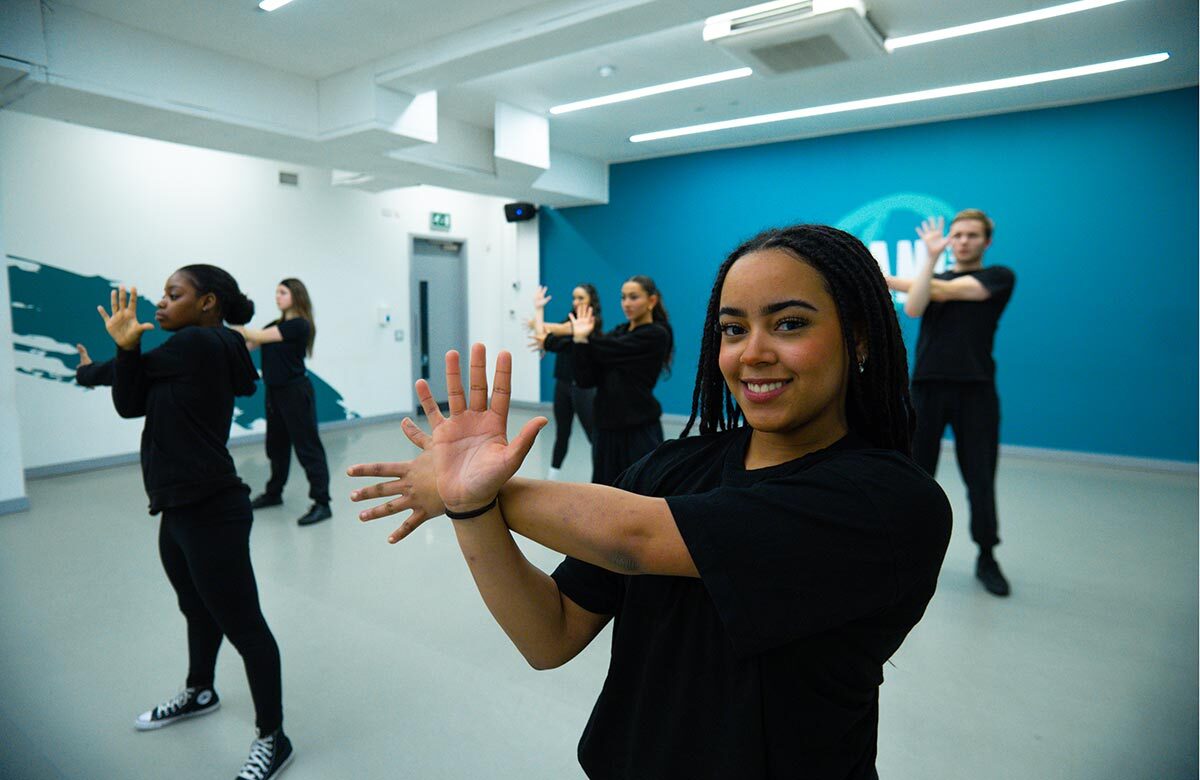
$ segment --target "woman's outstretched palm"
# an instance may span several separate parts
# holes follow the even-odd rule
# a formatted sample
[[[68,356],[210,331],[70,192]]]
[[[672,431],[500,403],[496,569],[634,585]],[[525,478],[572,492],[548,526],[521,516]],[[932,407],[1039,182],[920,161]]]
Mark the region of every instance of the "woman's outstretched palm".
[[[468,392],[464,393],[458,352],[448,352],[446,358],[446,373],[450,412],[448,417],[442,416],[425,380],[417,381],[417,395],[433,427],[432,442],[438,492],[445,506],[453,511],[468,511],[486,505],[516,472],[531,448],[538,432],[549,420],[540,416],[528,422],[510,443],[506,431],[511,389],[511,354],[502,351],[497,358],[493,396],[489,405],[486,377],[486,354],[483,344],[474,344],[471,349]]]
[[[153,323],[139,323],[136,315],[137,295],[137,288],[133,286],[127,295],[124,285],[111,292],[111,315],[101,306],[96,307],[105,323],[106,330],[120,348],[130,350],[138,345],[143,333],[154,328]]]

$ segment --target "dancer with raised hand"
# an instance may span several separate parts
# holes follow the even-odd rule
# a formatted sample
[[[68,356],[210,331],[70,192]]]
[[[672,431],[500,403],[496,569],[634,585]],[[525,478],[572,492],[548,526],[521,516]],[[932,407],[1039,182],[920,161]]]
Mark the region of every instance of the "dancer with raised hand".
[[[248,545],[252,520],[248,488],[239,478],[227,447],[236,396],[253,395],[257,375],[242,338],[222,323],[244,324],[253,316],[253,306],[228,273],[212,265],[188,265],[169,277],[155,314],[157,324],[173,334],[165,343],[143,355],[141,335],[156,326],[138,321],[136,287],[127,294],[123,286],[111,294],[111,311],[97,307],[118,350],[114,363],[112,396],[115,408],[123,418],[145,417],[140,456],[151,515],[161,514],[158,551],[187,623],[189,666],[184,690],[137,717],[135,725],[138,730],[153,730],[217,710],[220,701],[213,686],[218,649],[227,635],[243,659],[256,712],[257,737],[238,776],[239,780],[267,780],[283,769],[293,758],[292,745],[282,729],[280,651],[261,611]]]
[[[264,492],[252,500],[251,507],[256,509],[283,504],[282,493],[288,477],[293,447],[307,477],[312,505],[297,521],[298,525],[307,526],[330,518],[329,474],[325,451],[319,437],[314,387],[307,375],[304,360],[312,355],[316,332],[311,300],[306,287],[299,279],[285,278],[276,287],[275,300],[281,316],[262,329],[236,327],[251,348],[261,346],[266,418],[266,451],[270,464],[270,476]]]
[[[468,393],[464,393],[457,352],[446,355],[450,413],[443,418],[423,380],[416,390],[433,429],[430,436],[405,419],[404,432],[423,452],[412,461],[353,466],[350,475],[393,478],[351,493],[354,500],[391,499],[359,514],[363,521],[411,511],[389,539],[396,543],[432,517],[447,514],[478,589],[495,619],[534,668],[553,668],[571,660],[615,617],[609,673],[579,746],[580,761],[589,778],[874,778],[882,667],[919,620],[933,594],[950,533],[950,507],[940,487],[908,457],[913,426],[904,347],[890,297],[875,261],[858,239],[828,226],[799,226],[765,232],[737,248],[719,269],[708,307],[688,433],[698,419],[700,435],[668,442],[627,471],[617,487],[544,482],[513,478],[545,418],[530,420],[511,443],[506,437],[511,357],[499,353],[490,405],[482,344],[471,348]],[[569,556],[550,576],[531,565],[513,539],[514,532]]]
[[[578,417],[590,445],[593,440],[595,388],[580,387],[575,380],[570,315],[558,323],[546,323],[544,319],[544,307],[551,299],[543,285],[535,296],[534,303],[535,312],[531,348],[556,354],[554,373],[555,385],[553,404],[555,435],[548,480],[560,479],[560,471],[566,456],[574,417]],[[600,299],[594,286],[583,282],[572,290],[572,312],[579,312],[590,306],[595,320],[595,331],[603,330]]]
[[[662,443],[661,406],[652,393],[661,373],[670,369],[674,348],[674,336],[661,293],[652,278],[636,274],[622,285],[621,305],[627,321],[606,334],[600,334],[595,308],[586,306],[578,313],[570,314],[575,381],[579,387],[596,387],[594,408],[593,483],[612,485],[627,468]]]
[[[1015,273],[1003,265],[984,265],[984,256],[992,242],[993,222],[982,210],[969,209],[955,215],[947,235],[943,218],[925,220],[917,231],[927,249],[927,260],[912,279],[887,277],[890,288],[907,293],[905,314],[921,318],[911,392],[918,417],[912,456],[931,476],[936,475],[944,430],[948,424],[954,432],[957,462],[968,492],[971,537],[979,549],[975,575],[990,594],[1006,598],[1012,590],[993,553],[1000,543],[995,494],[995,475],[998,461],[1000,405],[995,383],[994,338],[1001,317],[1014,291]],[[934,275],[934,266],[948,246],[956,261],[948,271]]]

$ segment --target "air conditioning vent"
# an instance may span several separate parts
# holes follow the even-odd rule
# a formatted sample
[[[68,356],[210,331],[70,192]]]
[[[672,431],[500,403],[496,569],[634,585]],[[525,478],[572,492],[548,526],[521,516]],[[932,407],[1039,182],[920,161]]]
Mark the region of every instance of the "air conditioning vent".
[[[722,46],[763,75],[779,75],[851,61],[864,60],[885,54],[883,39],[866,16],[863,4],[852,0],[804,0],[795,3],[777,2],[765,4],[707,19],[704,31],[704,39]]]
[[[775,73],[785,73],[842,62],[852,59],[851,55],[839,46],[831,36],[825,35],[804,40],[772,45],[750,50],[751,55],[767,65]]]
[[[279,184],[283,185],[297,187],[299,179],[298,174],[299,173],[280,171],[278,176]]]

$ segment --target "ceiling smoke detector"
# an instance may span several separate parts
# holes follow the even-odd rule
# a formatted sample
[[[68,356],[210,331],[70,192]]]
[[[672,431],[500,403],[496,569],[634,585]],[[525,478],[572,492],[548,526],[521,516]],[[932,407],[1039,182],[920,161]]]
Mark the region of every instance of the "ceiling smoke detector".
[[[707,18],[703,34],[704,40],[719,44],[763,75],[780,75],[842,62],[870,59],[886,53],[883,38],[867,17],[865,7],[861,0],[778,0]]]

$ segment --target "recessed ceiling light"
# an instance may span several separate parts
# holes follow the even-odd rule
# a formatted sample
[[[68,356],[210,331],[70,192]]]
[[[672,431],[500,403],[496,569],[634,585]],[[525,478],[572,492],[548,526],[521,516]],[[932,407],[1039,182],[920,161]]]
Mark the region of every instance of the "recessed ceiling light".
[[[269,12],[277,9],[293,1],[291,0],[263,0],[257,5],[261,10]]]
[[[1142,66],[1165,61],[1170,55],[1164,52],[1155,54],[1064,69],[878,97],[740,118],[633,135],[628,140],[636,143],[776,122],[942,98],[981,92],[992,91],[1055,81]]]
[[[607,78],[611,76],[615,73],[616,69],[613,65],[603,65],[597,68],[597,75],[603,78]]]
[[[555,106],[549,109],[551,114],[557,115],[609,104],[627,101],[658,94],[749,76],[753,72],[751,68],[745,67],[732,70],[640,88],[598,97]]]
[[[1094,9],[1124,1],[1125,0],[1081,0],[1063,4],[987,20],[910,35],[890,38],[885,41],[885,47],[889,52],[901,48],[1023,24]]]

